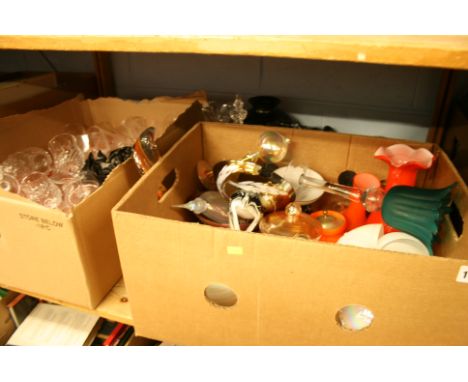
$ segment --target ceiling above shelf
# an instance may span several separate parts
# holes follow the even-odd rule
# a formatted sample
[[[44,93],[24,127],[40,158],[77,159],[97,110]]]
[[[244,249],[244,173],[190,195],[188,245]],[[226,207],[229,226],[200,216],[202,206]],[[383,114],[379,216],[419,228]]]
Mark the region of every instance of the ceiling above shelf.
[[[468,69],[468,36],[429,36],[424,36],[0,36],[0,49],[40,50],[82,51],[135,52],[184,53],[234,55],[277,57],[384,64],[435,67],[453,69]]]

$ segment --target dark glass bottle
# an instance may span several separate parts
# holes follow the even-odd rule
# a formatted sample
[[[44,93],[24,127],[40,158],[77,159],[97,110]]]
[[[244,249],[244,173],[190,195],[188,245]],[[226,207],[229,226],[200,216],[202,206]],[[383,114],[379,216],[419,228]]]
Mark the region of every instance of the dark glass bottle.
[[[278,98],[271,96],[257,96],[251,98],[248,100],[252,107],[248,112],[247,117],[244,122],[245,124],[273,126],[292,127],[299,127],[301,126],[297,119],[291,116],[277,107],[282,102]]]

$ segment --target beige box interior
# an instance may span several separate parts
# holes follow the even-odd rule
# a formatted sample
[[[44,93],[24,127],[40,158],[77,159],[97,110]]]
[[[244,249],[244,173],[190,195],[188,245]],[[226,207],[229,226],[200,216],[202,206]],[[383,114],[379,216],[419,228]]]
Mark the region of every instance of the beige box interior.
[[[139,176],[133,160],[128,160],[112,172],[101,187],[74,209],[72,216],[68,216],[59,210],[48,209],[20,196],[0,190],[0,285],[88,308],[94,308],[122,276],[111,218],[110,210],[135,182]],[[155,126],[159,135],[180,115],[191,110],[192,99],[186,102],[155,99],[138,102],[121,100],[116,98],[102,98],[94,100],[70,100],[49,109],[39,110],[0,119],[0,162],[13,152],[32,146],[46,148],[50,137],[66,131],[66,123],[79,122],[87,125],[107,121],[115,126],[128,116],[143,116]],[[191,121],[190,127],[199,120]]]
[[[184,345],[397,345],[468,344],[468,284],[456,281],[461,266],[468,266],[468,240],[465,233],[458,237],[448,217],[443,223],[441,243],[435,250],[436,256],[423,256],[254,233],[241,232],[199,224],[190,213],[170,207],[192,199],[200,190],[196,174],[196,164],[202,158],[213,164],[221,160],[239,158],[255,150],[260,132],[273,129],[267,127],[201,123],[192,129],[151,171],[141,178],[113,209],[113,219],[119,252],[137,334],[147,337]],[[334,181],[343,169],[373,173],[381,179],[386,177],[388,165],[372,157],[378,146],[394,144],[395,140],[292,129],[277,129],[291,139],[290,156],[294,163],[307,165],[322,174],[327,180]],[[468,213],[467,188],[446,156],[437,146],[412,142],[411,146],[425,146],[435,153],[437,160],[432,170],[419,172],[418,185],[430,188],[444,187],[457,180],[454,199],[465,221]],[[337,311],[348,304],[361,304],[371,310],[375,317],[370,327],[360,331],[350,331],[339,326],[335,318]],[[221,283],[231,288],[237,296],[237,304],[227,308],[214,305],[205,298],[205,288],[214,283]],[[154,192],[173,170],[177,174],[174,184],[158,202]]]

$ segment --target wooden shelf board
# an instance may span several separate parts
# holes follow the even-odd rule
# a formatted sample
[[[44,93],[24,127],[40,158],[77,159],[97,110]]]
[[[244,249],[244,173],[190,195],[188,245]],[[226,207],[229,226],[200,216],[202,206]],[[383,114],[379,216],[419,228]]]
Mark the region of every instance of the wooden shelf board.
[[[468,69],[468,36],[361,36],[191,36],[38,36],[5,36],[0,36],[0,49],[50,50],[75,51],[143,52],[184,53],[239,55],[277,57],[384,64],[437,67],[453,69]]]
[[[130,309],[126,288],[122,279],[120,279],[113,288],[98,306],[94,310],[61,301],[45,296],[40,295],[36,293],[23,290],[5,285],[0,285],[0,287],[20,293],[26,294],[36,298],[65,306],[100,316],[107,319],[120,322],[129,325],[133,325],[133,320]]]

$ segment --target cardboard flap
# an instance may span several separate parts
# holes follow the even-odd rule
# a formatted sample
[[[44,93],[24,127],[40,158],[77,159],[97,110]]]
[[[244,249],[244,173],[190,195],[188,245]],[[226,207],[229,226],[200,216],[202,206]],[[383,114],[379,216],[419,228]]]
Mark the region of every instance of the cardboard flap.
[[[185,203],[186,199],[195,194],[197,185],[196,182],[196,165],[199,160],[203,158],[203,153],[202,140],[203,132],[201,124],[197,124],[164,156],[144,175],[113,209],[119,210],[137,212],[144,214],[152,215],[161,209],[161,205],[169,206],[173,204]],[[165,217],[180,220],[184,218],[180,211],[168,208],[164,213]],[[175,173],[175,180],[169,190],[163,184],[165,178],[174,171]],[[158,202],[157,193],[162,187],[164,188],[164,195]]]

